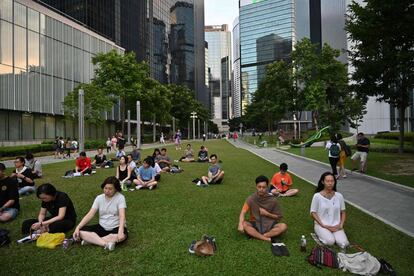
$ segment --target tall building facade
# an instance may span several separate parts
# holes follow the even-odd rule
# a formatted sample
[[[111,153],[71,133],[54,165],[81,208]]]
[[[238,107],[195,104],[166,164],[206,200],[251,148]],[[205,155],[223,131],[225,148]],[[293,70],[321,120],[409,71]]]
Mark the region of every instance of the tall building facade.
[[[73,137],[77,135],[76,123],[70,120],[65,120],[63,112],[63,102],[66,95],[81,83],[88,83],[94,74],[91,58],[99,52],[107,52],[114,49],[119,52],[125,51],[112,41],[57,13],[33,1],[25,0],[1,0],[0,5],[0,141],[21,140],[50,139],[57,135]],[[93,138],[104,137],[115,130],[115,123],[109,123],[103,127],[98,128],[93,125],[86,125],[85,136]],[[119,117],[119,109],[114,108],[111,114],[107,114],[107,119],[116,121]]]
[[[101,1],[97,0],[37,0],[58,10],[75,19],[119,44],[127,51],[134,51],[138,61],[145,61],[149,63],[151,76],[164,84],[171,83],[185,85],[195,92],[195,98],[208,107],[209,102],[204,80],[205,76],[204,53],[204,0],[130,0],[126,1],[116,0]]]
[[[242,95],[241,85],[240,58],[240,30],[239,19],[238,17],[234,20],[233,25],[232,37],[233,41],[233,64],[232,85],[232,89],[233,111],[233,117],[241,117],[242,113],[242,109],[246,107],[247,103],[246,101],[242,101],[243,96]]]
[[[205,27],[205,38],[208,43],[208,53],[209,75],[210,76],[209,85],[211,96],[211,110],[213,121],[218,125],[220,130],[228,130],[228,122],[230,110],[229,98],[231,94],[231,59],[232,61],[231,52],[231,35],[227,25],[214,25]]]

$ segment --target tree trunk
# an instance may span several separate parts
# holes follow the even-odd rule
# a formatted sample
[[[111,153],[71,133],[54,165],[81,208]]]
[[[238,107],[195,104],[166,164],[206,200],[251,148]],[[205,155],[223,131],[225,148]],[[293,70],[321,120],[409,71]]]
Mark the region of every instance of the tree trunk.
[[[402,154],[404,150],[404,132],[405,126],[404,128],[405,116],[405,107],[402,103],[399,108],[399,132],[400,130],[399,139],[399,153]]]
[[[312,114],[313,119],[316,130],[316,131],[320,131],[319,130],[317,115],[317,111],[313,111]]]
[[[121,130],[124,135],[125,132],[125,115],[126,103],[126,99],[124,98],[120,100],[120,104],[121,116]]]
[[[156,116],[157,115],[153,114],[153,141],[155,144],[156,140]]]

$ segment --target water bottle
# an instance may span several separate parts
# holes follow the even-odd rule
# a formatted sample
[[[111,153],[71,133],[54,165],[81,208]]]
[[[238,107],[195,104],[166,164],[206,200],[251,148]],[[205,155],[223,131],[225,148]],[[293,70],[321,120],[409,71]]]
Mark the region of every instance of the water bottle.
[[[306,252],[306,248],[307,242],[305,236],[306,235],[302,235],[301,237],[300,244],[300,251],[302,252]]]

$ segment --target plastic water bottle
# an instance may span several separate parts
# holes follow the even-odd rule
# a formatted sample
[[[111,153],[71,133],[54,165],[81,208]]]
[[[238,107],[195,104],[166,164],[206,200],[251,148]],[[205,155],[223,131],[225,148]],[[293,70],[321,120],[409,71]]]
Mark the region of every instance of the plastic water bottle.
[[[300,251],[302,252],[306,252],[306,248],[307,242],[305,236],[306,235],[302,235],[301,237],[300,244]]]

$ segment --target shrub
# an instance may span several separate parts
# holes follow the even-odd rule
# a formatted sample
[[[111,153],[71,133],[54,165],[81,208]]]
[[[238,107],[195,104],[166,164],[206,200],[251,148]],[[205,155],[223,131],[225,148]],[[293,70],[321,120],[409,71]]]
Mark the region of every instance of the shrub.
[[[380,133],[376,134],[374,138],[392,140],[399,140],[399,132],[382,132],[384,133]],[[404,134],[404,141],[409,142],[414,142],[414,132],[408,132]]]

